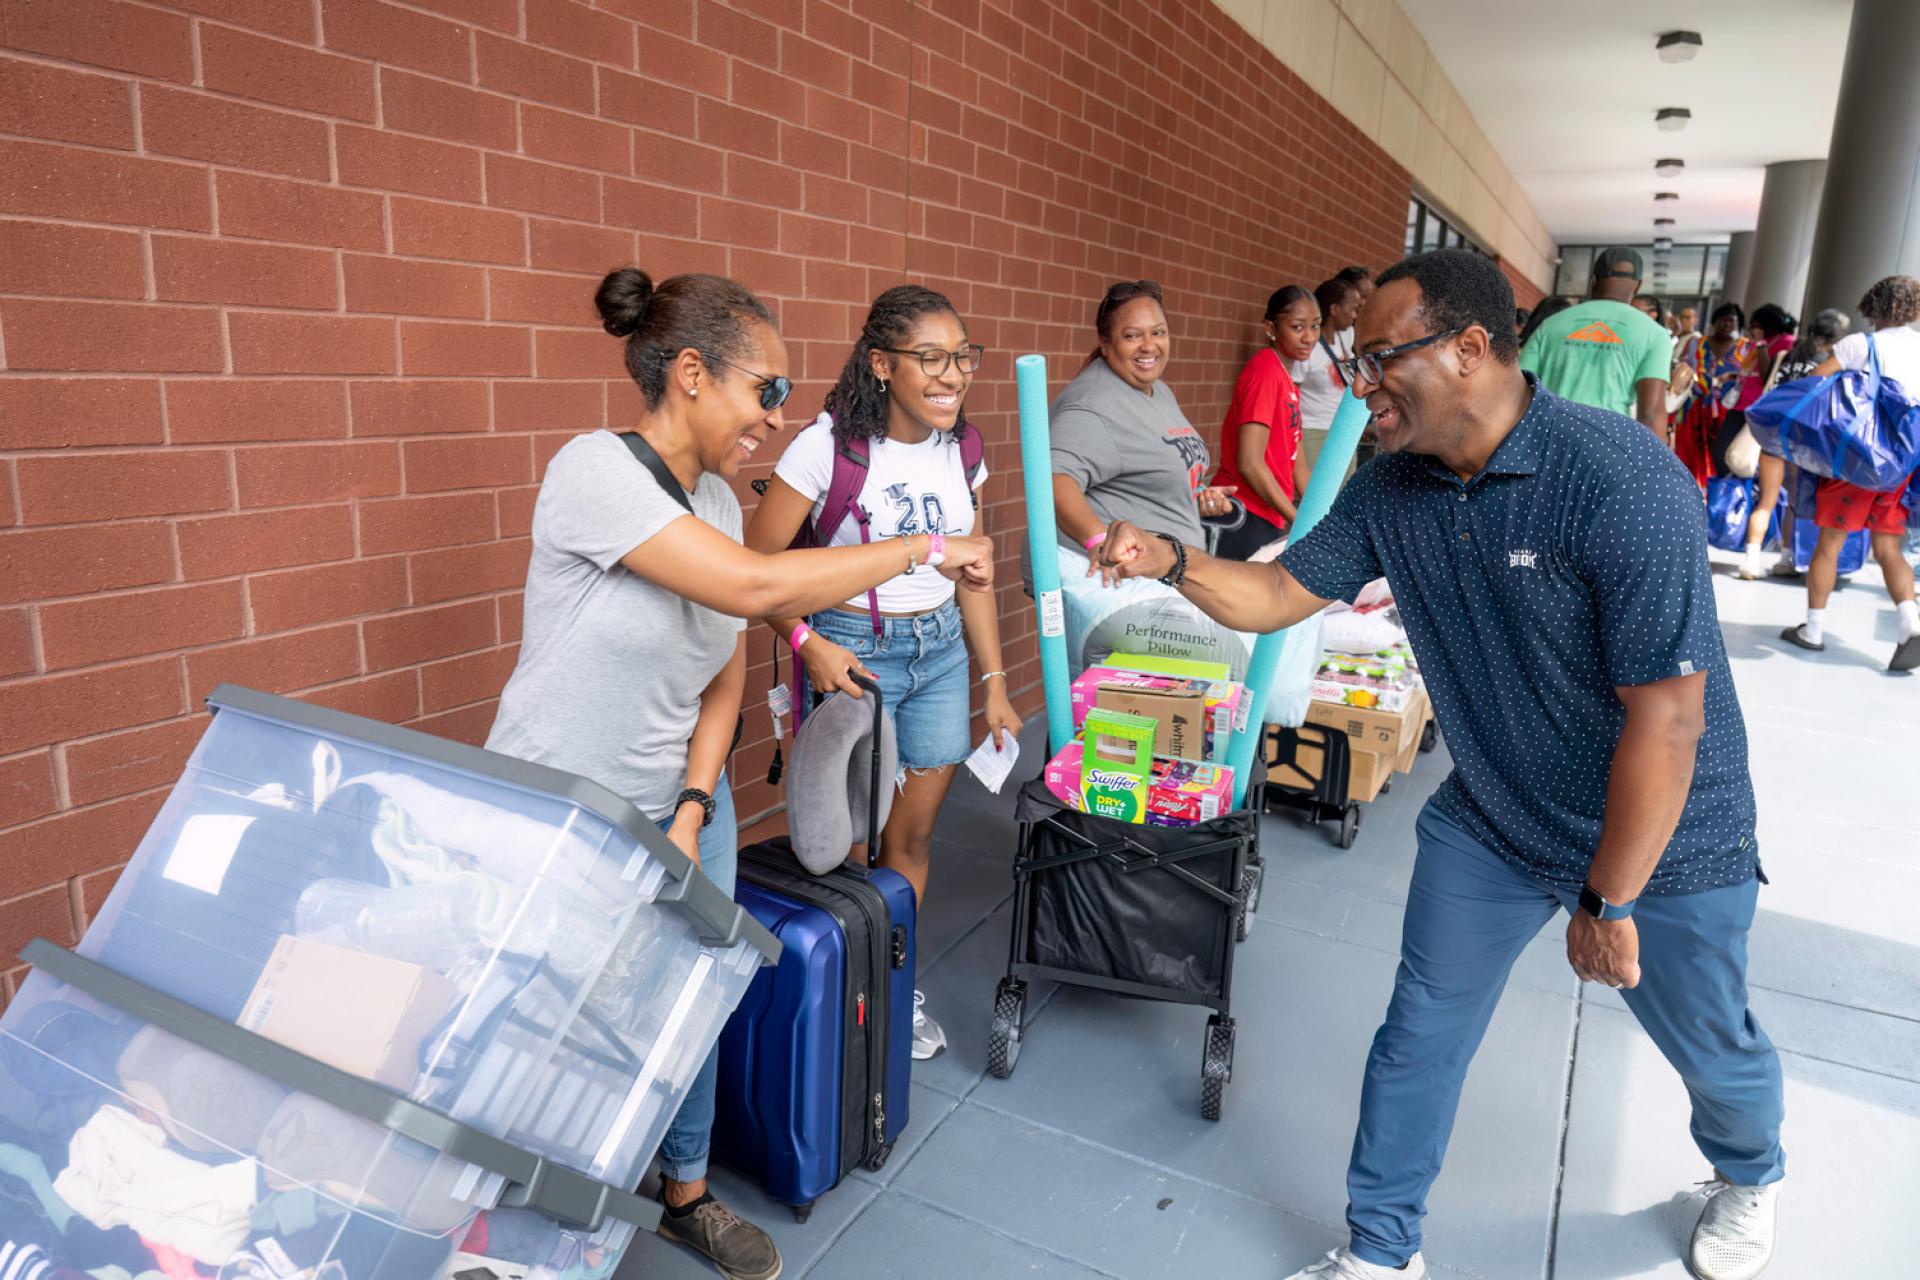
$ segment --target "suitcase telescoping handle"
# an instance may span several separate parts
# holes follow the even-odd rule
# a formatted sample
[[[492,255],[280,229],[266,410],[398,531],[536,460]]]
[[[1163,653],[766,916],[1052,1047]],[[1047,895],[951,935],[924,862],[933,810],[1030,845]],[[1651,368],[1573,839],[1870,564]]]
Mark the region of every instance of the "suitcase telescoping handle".
[[[880,835],[878,814],[881,779],[881,740],[884,727],[884,715],[882,691],[877,682],[855,671],[850,671],[849,675],[860,687],[872,706],[873,724],[869,805],[869,816],[867,850],[867,866],[871,869],[879,866]]]

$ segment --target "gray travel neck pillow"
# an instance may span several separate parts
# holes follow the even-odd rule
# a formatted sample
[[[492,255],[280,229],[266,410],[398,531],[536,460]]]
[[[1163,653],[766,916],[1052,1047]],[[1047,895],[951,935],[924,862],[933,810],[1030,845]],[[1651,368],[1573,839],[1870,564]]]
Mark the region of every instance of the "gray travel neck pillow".
[[[812,874],[823,875],[844,863],[854,843],[867,842],[872,836],[867,830],[874,741],[874,720],[870,695],[856,699],[841,693],[828,698],[806,716],[794,741],[788,786],[789,838],[798,861]],[[899,758],[892,716],[883,713],[880,724],[878,822],[883,829],[890,813]]]

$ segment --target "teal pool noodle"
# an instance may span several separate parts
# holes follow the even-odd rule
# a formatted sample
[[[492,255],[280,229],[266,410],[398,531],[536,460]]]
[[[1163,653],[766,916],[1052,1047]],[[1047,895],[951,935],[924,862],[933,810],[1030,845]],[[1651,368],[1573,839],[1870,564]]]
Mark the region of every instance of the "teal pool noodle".
[[[1297,518],[1289,534],[1289,544],[1307,535],[1331,507],[1371,412],[1349,390],[1340,404],[1297,511]],[[1236,810],[1242,806],[1255,752],[1261,738],[1270,688],[1287,644],[1297,642],[1292,628],[1259,636],[1249,658],[1245,681],[1251,693],[1253,711],[1245,728],[1236,732],[1230,743],[1226,761],[1234,770],[1233,806]]]
[[[1072,713],[1064,612],[1059,575],[1056,517],[1052,489],[1049,404],[1046,363],[1043,355],[1029,354],[1015,360],[1018,397],[1020,442],[1034,594],[1039,631],[1039,643],[1051,754],[1062,750],[1072,737]]]

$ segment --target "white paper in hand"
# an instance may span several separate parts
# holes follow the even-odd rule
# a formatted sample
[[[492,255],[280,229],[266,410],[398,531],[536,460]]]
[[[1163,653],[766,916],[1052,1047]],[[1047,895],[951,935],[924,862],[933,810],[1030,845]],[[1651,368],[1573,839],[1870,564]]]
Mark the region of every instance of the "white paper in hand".
[[[998,794],[1017,761],[1019,753],[1017,741],[1011,733],[1003,733],[1004,749],[996,749],[993,736],[990,732],[966,762],[969,769],[989,791]]]

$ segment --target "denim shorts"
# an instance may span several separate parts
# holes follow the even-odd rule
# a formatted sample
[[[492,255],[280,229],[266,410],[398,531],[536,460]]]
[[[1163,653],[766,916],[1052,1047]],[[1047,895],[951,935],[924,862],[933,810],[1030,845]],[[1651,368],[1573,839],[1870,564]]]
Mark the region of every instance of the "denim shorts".
[[[879,681],[884,705],[893,718],[902,763],[908,769],[933,769],[958,764],[970,756],[969,664],[958,607],[951,601],[932,611],[909,617],[880,617],[881,633],[876,637],[869,614],[827,610],[808,619],[809,626],[825,638],[850,650]]]

